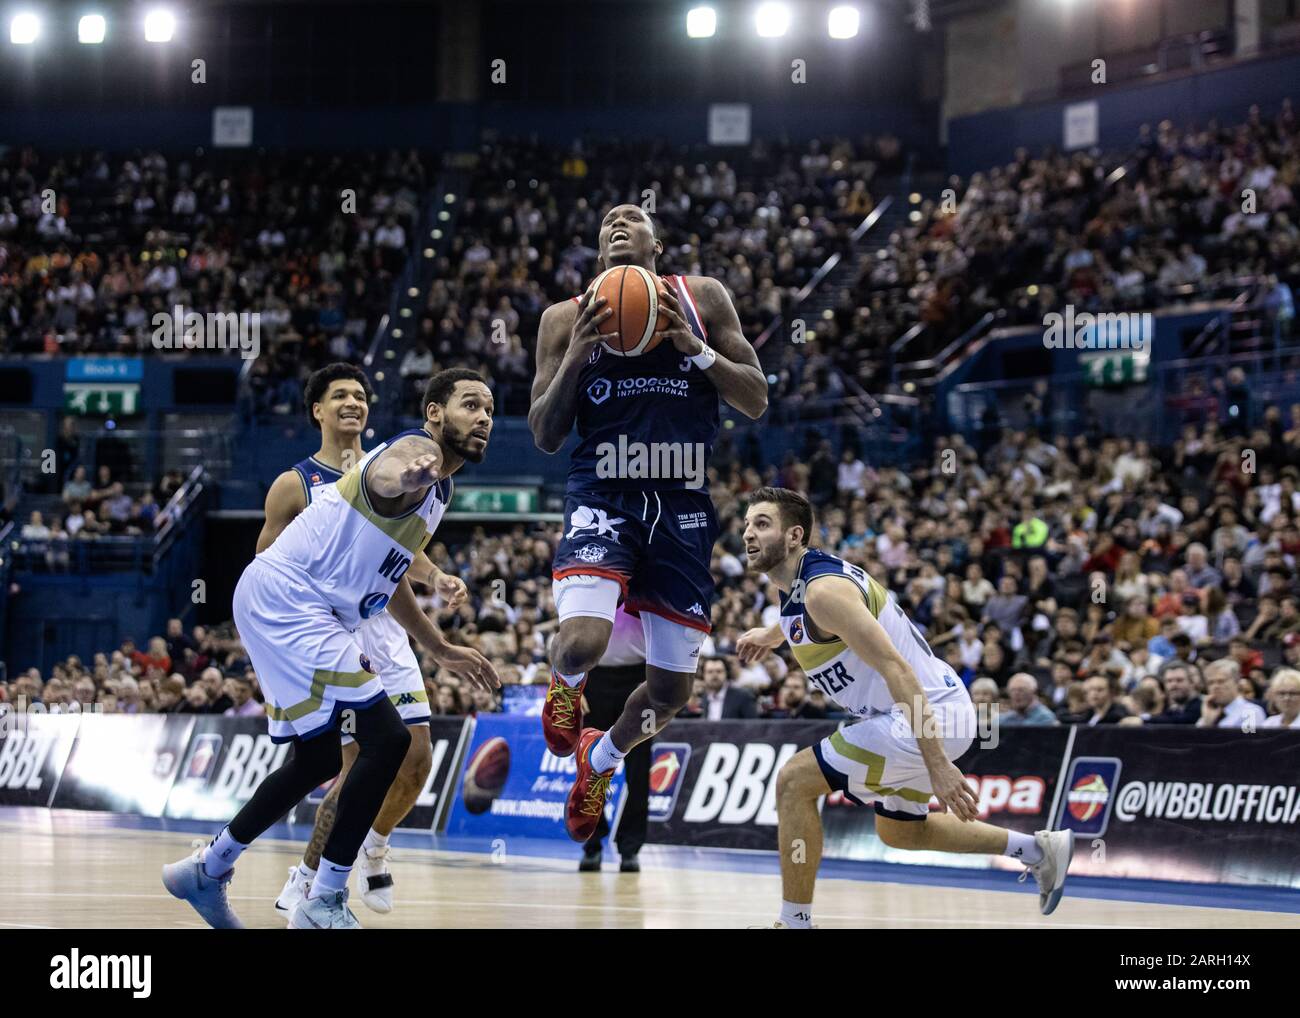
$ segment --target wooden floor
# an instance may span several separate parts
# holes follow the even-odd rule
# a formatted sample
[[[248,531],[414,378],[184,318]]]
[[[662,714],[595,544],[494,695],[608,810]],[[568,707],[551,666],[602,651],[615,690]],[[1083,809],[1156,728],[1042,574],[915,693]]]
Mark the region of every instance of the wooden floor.
[[[780,906],[780,884],[773,874],[677,866],[671,849],[648,847],[643,853],[643,873],[623,875],[609,862],[601,874],[577,874],[574,861],[508,854],[495,863],[490,855],[405,848],[393,852],[397,908],[386,917],[371,912],[355,896],[352,903],[363,926],[378,928],[476,927],[571,928],[734,928],[771,924]],[[159,867],[188,853],[196,837],[191,834],[106,827],[85,829],[85,821],[66,811],[41,811],[43,817],[16,821],[0,814],[0,850],[11,878],[0,894],[0,928],[201,928],[204,924],[182,903],[168,896],[159,881]],[[843,879],[819,881],[814,915],[820,927],[885,928],[1065,928],[1204,927],[1219,928],[1298,927],[1300,916],[1288,913],[1088,899],[1067,894],[1054,916],[1040,916],[1035,896],[1019,893]],[[241,858],[231,890],[232,903],[248,927],[278,927],[286,923],[271,907],[289,868],[301,855],[300,842],[263,840]]]

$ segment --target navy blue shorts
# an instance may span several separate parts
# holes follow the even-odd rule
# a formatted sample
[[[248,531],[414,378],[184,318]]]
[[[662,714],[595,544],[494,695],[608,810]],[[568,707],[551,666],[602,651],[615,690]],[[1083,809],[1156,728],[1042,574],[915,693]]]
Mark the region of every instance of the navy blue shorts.
[[[566,495],[563,532],[553,563],[553,579],[582,574],[606,577],[619,582],[626,610],[634,614],[645,611],[699,630],[710,631],[714,583],[710,568],[713,548],[719,530],[714,507],[707,492],[690,490],[573,492]]]

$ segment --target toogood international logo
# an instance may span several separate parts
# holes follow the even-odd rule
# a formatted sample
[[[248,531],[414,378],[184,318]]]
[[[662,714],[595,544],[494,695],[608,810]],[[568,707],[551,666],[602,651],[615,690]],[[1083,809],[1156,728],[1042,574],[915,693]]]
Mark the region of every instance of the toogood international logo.
[[[612,389],[611,384],[608,379],[599,379],[591,384],[588,388],[587,393],[593,404],[600,405],[610,397]]]
[[[1076,835],[1099,836],[1104,835],[1111,814],[1122,763],[1118,758],[1080,757],[1074,761],[1066,781],[1062,804],[1056,827],[1060,829],[1071,829]]]

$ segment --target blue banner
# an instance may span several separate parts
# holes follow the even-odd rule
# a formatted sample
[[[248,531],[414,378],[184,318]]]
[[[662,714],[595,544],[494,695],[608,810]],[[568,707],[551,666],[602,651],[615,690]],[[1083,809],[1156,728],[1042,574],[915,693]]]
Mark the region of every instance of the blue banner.
[[[66,373],[66,382],[138,382],[143,380],[143,360],[139,358],[72,358],[67,362]]]
[[[454,799],[445,834],[498,838],[510,836],[569,839],[564,822],[565,803],[577,772],[575,757],[557,758],[547,749],[538,718],[491,714],[479,715],[466,757],[457,779]],[[621,763],[611,782],[605,809],[606,817],[612,828],[625,790],[623,767]]]

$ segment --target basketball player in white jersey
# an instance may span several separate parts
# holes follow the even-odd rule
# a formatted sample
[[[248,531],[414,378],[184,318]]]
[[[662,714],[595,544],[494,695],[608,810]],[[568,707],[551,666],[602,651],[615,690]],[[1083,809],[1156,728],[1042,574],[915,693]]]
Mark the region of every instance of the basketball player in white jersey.
[[[412,738],[355,635],[362,622],[388,609],[407,632],[427,648],[436,663],[490,690],[500,685],[494,667],[474,650],[449,644],[420,608],[405,574],[429,540],[449,497],[448,479],[467,461],[481,461],[492,429],[493,395],[477,374],[462,368],[436,374],[425,391],[423,427],[403,432],[373,450],[313,500],[244,571],[234,595],[234,621],[266,696],[271,738],[295,744],[290,759],[264,780],[252,797],[207,847],[163,869],[163,884],[216,928],[237,928],[242,925],[228,903],[227,888],[238,856],[307,793],[337,774],[342,766],[341,735],[352,735],[359,749],[339,794],[338,816],[306,898],[296,904],[289,921],[294,928],[359,928],[346,900],[351,868],[408,751]]]
[[[954,763],[974,742],[977,719],[967,690],[943,660],[936,657],[889,592],[861,569],[808,545],[813,523],[811,503],[794,491],[769,487],[751,492],[744,535],[749,570],[766,574],[782,591],[780,623],[746,632],[736,647],[742,662],[757,661],[785,639],[811,684],[861,719],[791,758],[778,774],[777,795],[783,902],[777,928],[810,927],[814,885],[822,851],[822,833],[817,800],[837,789],[858,805],[875,805],[877,836],[894,848],[961,853],[1004,854],[1026,864],[1039,885],[1041,913],[1050,914],[1059,902],[1073,850],[1072,831],[1041,831],[1032,836],[977,821],[977,799]],[[945,812],[930,814],[929,802],[933,795]]]
[[[415,804],[432,767],[432,750],[427,731],[431,714],[422,674],[406,632],[387,611],[364,621],[355,634],[403,721],[413,731],[410,748],[363,845],[356,864],[363,903],[374,911],[387,914],[393,908],[393,880],[388,868],[388,843],[392,832]],[[368,419],[370,386],[362,369],[339,361],[313,372],[304,389],[307,414],[321,434],[320,449],[277,477],[267,494],[265,523],[257,541],[257,553],[263,552],[314,498],[362,459],[361,437]],[[302,862],[289,870],[289,877],[274,906],[287,916],[307,893],[318,866],[321,852],[335,824],[340,789],[358,753],[351,735],[343,735],[343,768],[316,812],[314,828]],[[449,608],[459,607],[469,596],[462,579],[444,573],[420,551],[405,575],[432,588]]]

